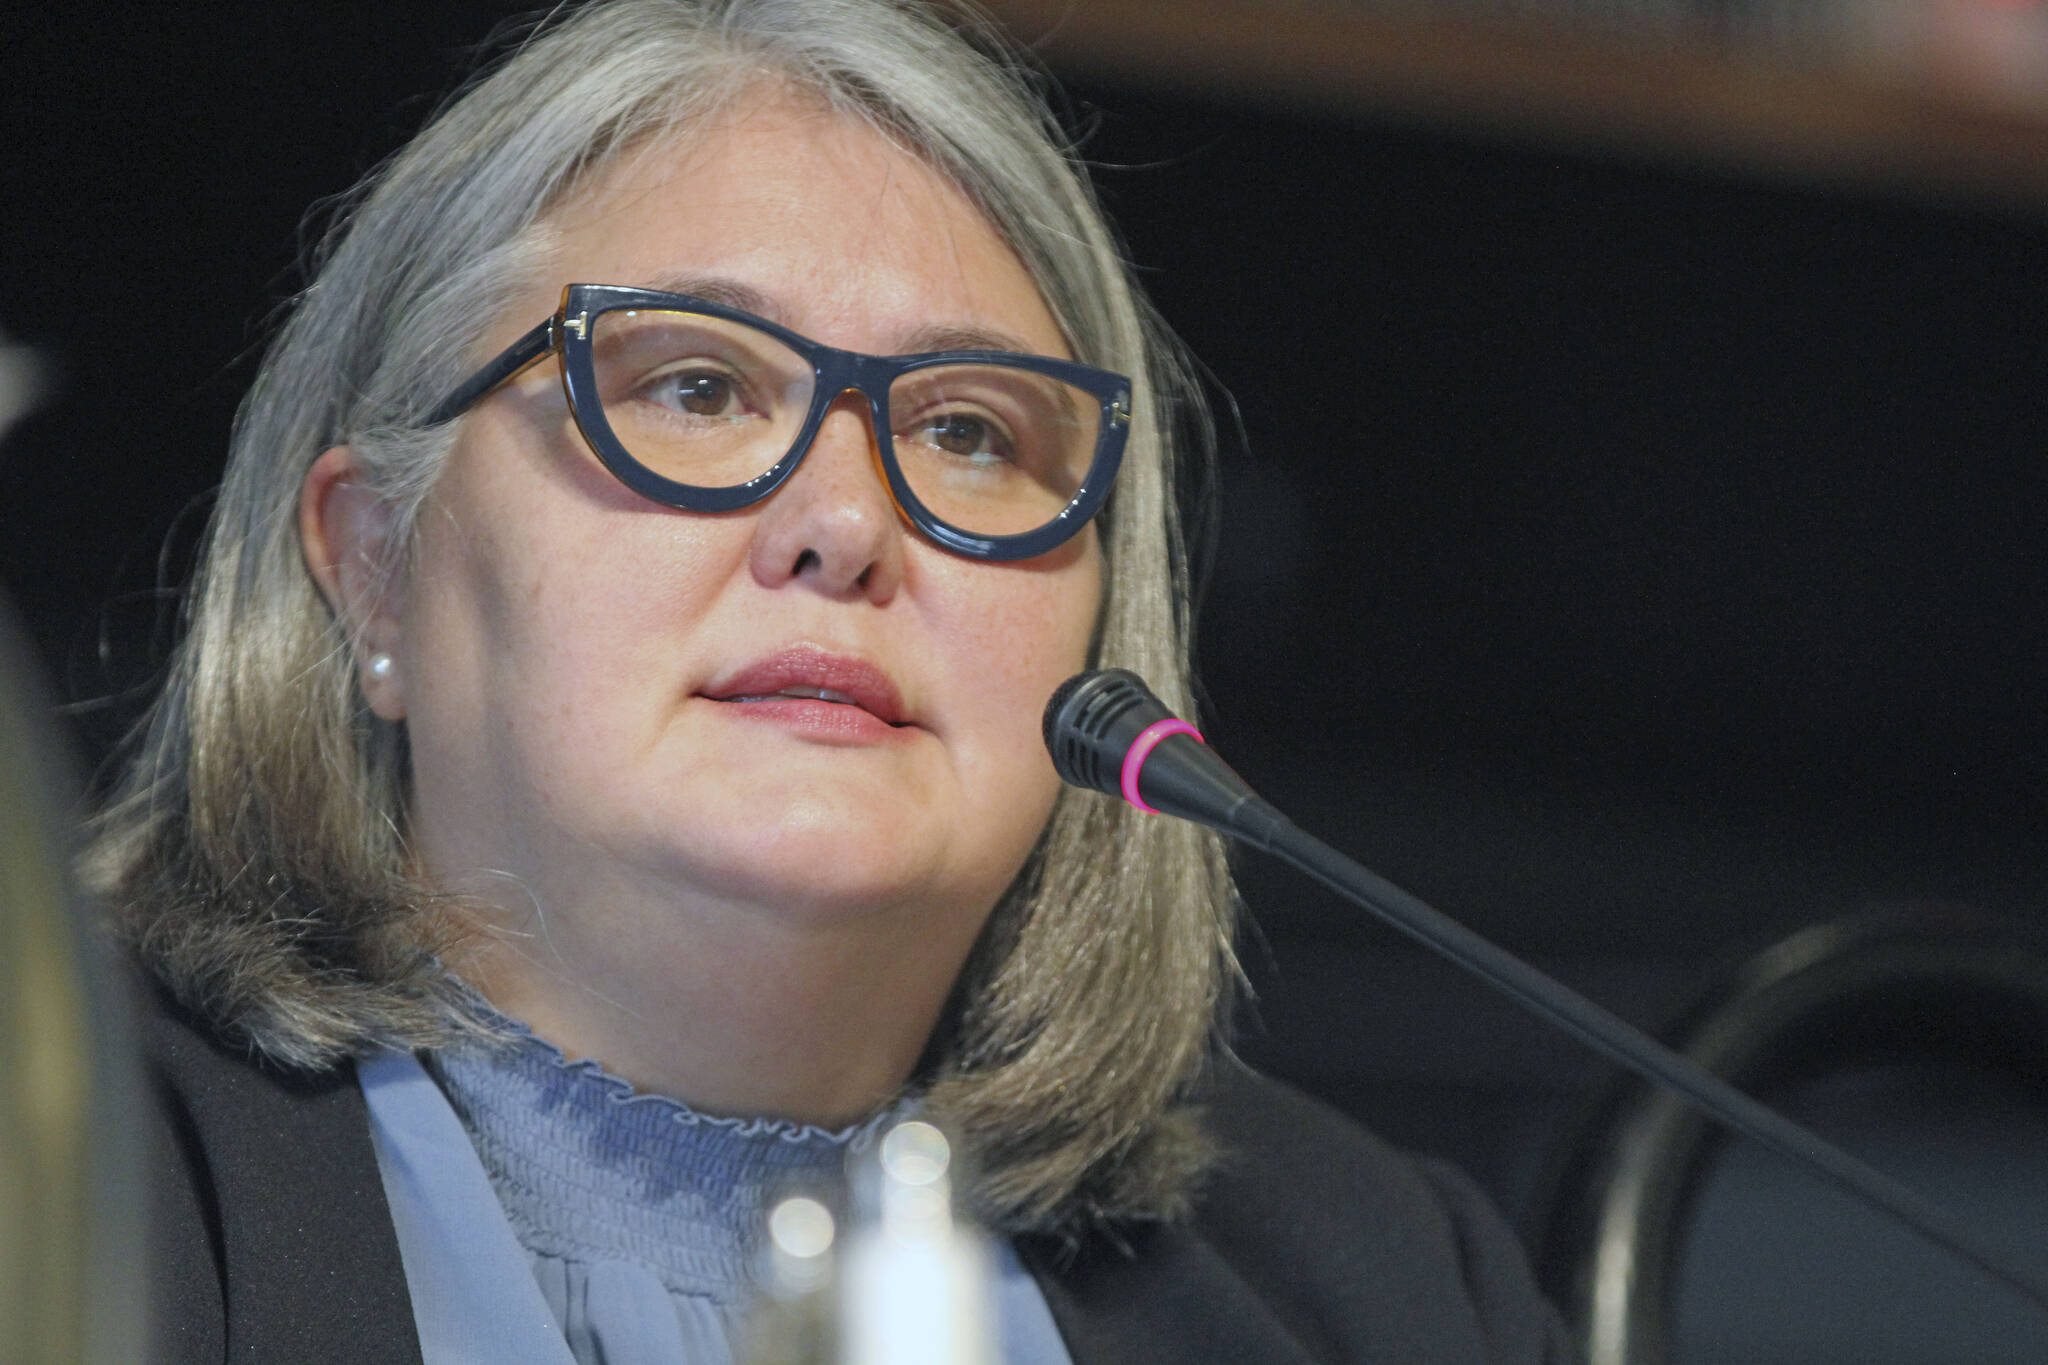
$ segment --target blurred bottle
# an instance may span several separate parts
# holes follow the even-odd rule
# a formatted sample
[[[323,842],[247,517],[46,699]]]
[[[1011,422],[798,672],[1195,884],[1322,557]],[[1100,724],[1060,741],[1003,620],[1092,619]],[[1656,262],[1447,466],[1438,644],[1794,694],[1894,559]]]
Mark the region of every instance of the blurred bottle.
[[[744,1365],[833,1365],[837,1360],[837,1314],[835,1308],[837,1222],[826,1200],[810,1193],[791,1193],[773,1204],[766,1226],[760,1273],[761,1295],[746,1325],[740,1359]]]
[[[762,1300],[750,1323],[741,1359],[747,1365],[999,1365],[994,1318],[993,1257],[987,1236],[954,1211],[954,1146],[939,1128],[920,1119],[892,1123],[850,1162],[851,1218],[842,1233],[824,1201],[804,1193],[776,1203],[767,1227]]]

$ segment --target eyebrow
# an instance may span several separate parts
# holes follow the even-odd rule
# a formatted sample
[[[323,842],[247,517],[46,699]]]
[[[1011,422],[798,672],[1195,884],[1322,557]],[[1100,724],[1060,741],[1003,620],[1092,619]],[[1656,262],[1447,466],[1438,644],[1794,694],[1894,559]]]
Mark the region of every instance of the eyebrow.
[[[1022,354],[1038,354],[1032,348],[1007,333],[978,327],[933,326],[919,329],[911,335],[905,353],[962,350],[995,351]]]
[[[660,276],[636,286],[656,291],[681,294],[751,313],[782,325],[788,325],[772,299],[755,288],[724,277],[686,272]],[[976,350],[1031,355],[1042,354],[1012,334],[996,329],[975,326],[938,324],[920,328],[909,335],[899,355],[958,350]]]
[[[637,287],[661,292],[681,294],[754,314],[779,323],[783,321],[772,300],[765,294],[751,287],[723,277],[689,273],[681,273],[658,277],[641,283]]]

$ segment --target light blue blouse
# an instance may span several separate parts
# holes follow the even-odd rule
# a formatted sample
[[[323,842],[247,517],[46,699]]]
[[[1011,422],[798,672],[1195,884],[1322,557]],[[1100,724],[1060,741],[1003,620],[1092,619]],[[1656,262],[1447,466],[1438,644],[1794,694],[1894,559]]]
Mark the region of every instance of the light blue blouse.
[[[570,1063],[549,1044],[523,1032],[509,1048],[439,1053],[425,1067],[409,1054],[381,1053],[358,1067],[383,1182],[393,1218],[426,1364],[532,1362],[536,1365],[728,1365],[753,1292],[754,1241],[769,1202],[792,1185],[836,1180],[856,1128],[834,1132],[790,1122],[710,1118],[664,1097],[641,1094],[593,1063]],[[1007,1244],[998,1247],[996,1318],[1005,1365],[1071,1365],[1044,1299]]]

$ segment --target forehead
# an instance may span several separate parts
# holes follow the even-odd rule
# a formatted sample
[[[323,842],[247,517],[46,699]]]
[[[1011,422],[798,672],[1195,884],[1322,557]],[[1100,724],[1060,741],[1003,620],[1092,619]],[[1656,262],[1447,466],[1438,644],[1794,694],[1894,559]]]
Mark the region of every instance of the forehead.
[[[663,287],[677,280],[725,281],[773,319],[832,345],[889,352],[905,337],[947,327],[1013,335],[1025,350],[1067,354],[1060,330],[1019,258],[981,211],[949,178],[856,116],[831,109],[815,97],[758,89],[678,133],[637,150],[596,175],[551,212],[550,295],[572,280]]]

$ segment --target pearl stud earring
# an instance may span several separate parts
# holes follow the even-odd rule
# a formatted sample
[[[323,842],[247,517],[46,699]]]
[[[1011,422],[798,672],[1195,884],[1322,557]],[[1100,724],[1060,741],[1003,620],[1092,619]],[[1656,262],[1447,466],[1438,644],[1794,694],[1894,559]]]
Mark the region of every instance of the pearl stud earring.
[[[394,660],[389,653],[377,652],[371,655],[368,666],[368,671],[371,678],[380,682],[389,680],[393,675],[395,668]]]

